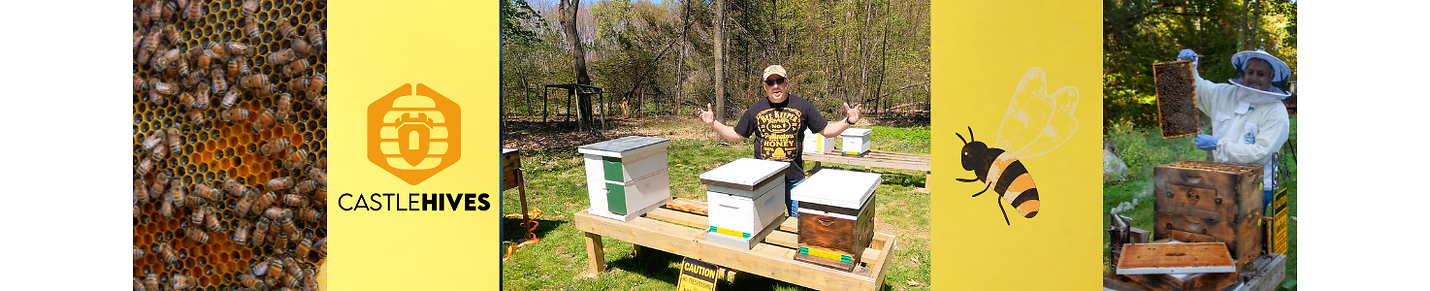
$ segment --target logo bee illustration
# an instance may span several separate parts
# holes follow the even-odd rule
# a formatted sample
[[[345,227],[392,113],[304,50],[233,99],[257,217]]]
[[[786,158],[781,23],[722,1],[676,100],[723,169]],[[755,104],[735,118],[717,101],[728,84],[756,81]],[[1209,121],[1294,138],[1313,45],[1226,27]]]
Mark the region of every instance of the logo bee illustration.
[[[1001,201],[996,200],[1004,216],[1006,224],[1011,225],[1004,205],[1004,201],[1016,209],[1019,214],[1027,218],[1034,218],[1040,210],[1039,192],[1030,171],[1019,158],[1031,158],[1052,152],[1070,139],[1077,130],[1078,120],[1073,116],[1079,99],[1077,87],[1065,86],[1049,94],[1047,90],[1045,73],[1038,67],[1034,67],[1025,72],[1016,88],[1005,114],[997,137],[991,146],[975,139],[970,125],[968,139],[956,134],[965,144],[962,149],[962,165],[965,170],[974,172],[978,178],[957,178],[961,182],[979,182],[985,184],[985,188],[971,196],[977,197],[991,189],[999,195]]]

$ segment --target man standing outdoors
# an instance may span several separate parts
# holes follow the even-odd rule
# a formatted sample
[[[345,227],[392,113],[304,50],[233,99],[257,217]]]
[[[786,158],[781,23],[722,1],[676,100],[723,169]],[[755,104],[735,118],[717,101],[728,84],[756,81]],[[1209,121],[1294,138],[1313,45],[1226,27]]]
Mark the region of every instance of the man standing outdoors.
[[[1189,49],[1183,49],[1179,55],[1180,59],[1193,59],[1198,109],[1212,119],[1212,134],[1198,134],[1194,141],[1196,148],[1211,152],[1212,160],[1218,162],[1258,165],[1263,165],[1263,210],[1270,201],[1277,167],[1272,157],[1288,139],[1290,125],[1288,112],[1282,100],[1289,97],[1287,82],[1291,74],[1289,67],[1281,60],[1263,51],[1242,51],[1230,58],[1237,72],[1229,84],[1215,83],[1201,78],[1195,71],[1196,53]]]
[[[847,118],[833,123],[828,122],[810,102],[789,93],[790,84],[786,70],[781,65],[771,65],[765,69],[762,75],[763,88],[768,97],[759,99],[746,110],[734,128],[717,121],[708,104],[707,109],[700,111],[700,120],[707,125],[713,127],[720,136],[728,141],[737,143],[753,135],[755,158],[766,160],[788,162],[792,165],[786,175],[786,190],[785,201],[789,208],[789,217],[797,217],[797,205],[790,200],[789,191],[805,179],[802,155],[803,131],[807,129],[825,136],[836,136],[860,120],[861,104],[851,108],[848,103],[843,104]]]

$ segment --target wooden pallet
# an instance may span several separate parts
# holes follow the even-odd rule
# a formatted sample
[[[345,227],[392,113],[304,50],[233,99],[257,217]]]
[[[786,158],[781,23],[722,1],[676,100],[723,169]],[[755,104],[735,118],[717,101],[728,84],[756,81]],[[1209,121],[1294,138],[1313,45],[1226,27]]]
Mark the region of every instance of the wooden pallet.
[[[836,147],[833,151],[822,154],[812,154],[808,153],[801,155],[805,161],[812,161],[816,164],[809,169],[817,169],[822,167],[822,163],[827,162],[837,164],[896,169],[923,171],[927,173],[925,186],[918,191],[928,193],[928,186],[931,181],[931,156],[927,155],[880,151],[872,150],[860,156],[843,154],[840,148]]]
[[[1241,282],[1224,287],[1210,286],[1190,286],[1194,288],[1184,288],[1179,290],[1221,290],[1242,291],[1274,291],[1285,278],[1287,256],[1282,254],[1271,254],[1258,257],[1253,263],[1249,264],[1250,268],[1238,271],[1236,280]],[[1136,280],[1129,276],[1115,274],[1115,272],[1109,272],[1103,276],[1103,291],[1141,291],[1174,290],[1178,289],[1165,286],[1152,287]],[[1239,280],[1244,276],[1250,276],[1249,280]],[[1132,275],[1136,276],[1149,276],[1147,275]]]
[[[704,238],[708,218],[702,210],[706,208],[705,202],[677,199],[663,207],[649,212],[644,216],[623,222],[591,215],[588,208],[574,215],[574,223],[577,229],[585,232],[585,240],[588,256],[587,278],[594,278],[605,271],[605,263],[602,236],[635,244],[638,249],[649,248],[699,260],[749,274],[761,276],[819,290],[882,290],[890,254],[896,243],[895,236],[876,232],[873,240],[852,272],[848,272],[794,260],[797,249],[797,220],[781,218],[778,229],[766,237],[764,241],[750,250],[707,242]]]

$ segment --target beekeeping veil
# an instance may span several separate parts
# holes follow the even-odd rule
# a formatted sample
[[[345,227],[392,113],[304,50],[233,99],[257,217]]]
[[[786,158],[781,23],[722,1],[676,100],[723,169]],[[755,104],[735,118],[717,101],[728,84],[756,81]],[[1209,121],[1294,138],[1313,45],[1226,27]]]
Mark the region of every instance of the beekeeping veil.
[[[1237,98],[1251,104],[1265,104],[1283,100],[1291,95],[1288,91],[1288,80],[1291,74],[1289,67],[1278,58],[1260,50],[1253,51],[1243,51],[1236,54],[1231,59],[1236,71],[1235,75],[1229,82],[1247,90],[1239,90]],[[1247,66],[1251,59],[1260,59],[1269,63],[1272,73],[1269,91],[1260,90],[1243,84]]]

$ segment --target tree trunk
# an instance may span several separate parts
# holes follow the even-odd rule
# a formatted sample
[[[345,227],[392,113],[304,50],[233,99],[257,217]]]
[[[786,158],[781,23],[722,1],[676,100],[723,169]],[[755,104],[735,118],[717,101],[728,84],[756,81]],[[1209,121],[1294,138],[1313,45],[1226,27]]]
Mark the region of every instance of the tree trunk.
[[[724,9],[723,0],[715,0],[714,39],[714,46],[715,72],[714,79],[715,83],[714,110],[714,115],[717,122],[722,122],[725,116],[724,99],[724,62],[723,43],[725,42],[724,35]],[[718,133],[715,134],[716,140],[720,139]]]
[[[559,9],[561,16],[561,24],[566,35],[567,42],[571,44],[576,74],[576,84],[590,85],[591,81],[587,70],[584,49],[576,25],[576,17],[579,10],[580,0],[561,0]],[[591,102],[589,94],[580,94],[573,91],[577,98],[580,124],[585,124],[593,121],[592,117]]]

